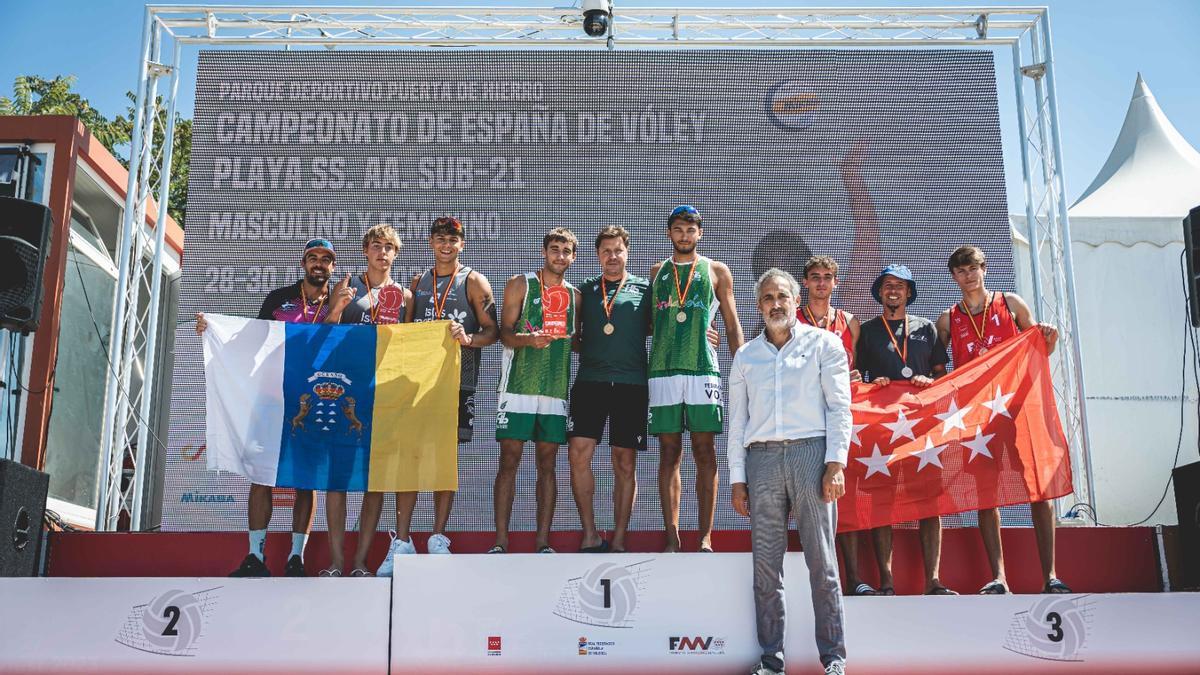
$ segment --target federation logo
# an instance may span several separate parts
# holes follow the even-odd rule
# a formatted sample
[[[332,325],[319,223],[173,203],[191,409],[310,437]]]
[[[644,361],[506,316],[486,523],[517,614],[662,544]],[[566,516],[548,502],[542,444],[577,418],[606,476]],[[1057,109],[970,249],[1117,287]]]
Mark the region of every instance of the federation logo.
[[[796,80],[784,80],[769,88],[764,101],[766,114],[773,124],[784,131],[806,131],[812,124],[820,104],[819,99],[806,83]]]
[[[726,639],[722,637],[704,636],[670,636],[668,640],[668,653],[675,655],[687,655],[691,654],[702,655],[710,655],[725,654]]]
[[[651,560],[623,566],[612,563],[602,563],[593,567],[582,576],[568,579],[559,595],[553,614],[570,621],[587,625],[611,628],[632,628],[636,620],[639,594],[645,592],[649,577]]]
[[[489,636],[487,639],[487,656],[500,656],[502,653],[502,640],[501,636]]]
[[[604,641],[590,640],[585,636],[578,638],[578,656],[608,656],[611,649],[616,645],[615,641]]]
[[[192,593],[176,589],[166,591],[145,604],[133,606],[117,634],[115,641],[130,648],[153,654],[168,656],[195,657],[198,651],[198,643],[203,634],[205,623],[211,617],[218,599],[217,591],[220,586]]]
[[[1081,653],[1085,650],[1093,621],[1094,603],[1087,595],[1062,597],[1048,596],[1038,600],[1030,610],[1014,613],[1002,645],[1007,650],[1034,658],[1056,661],[1083,662]]]

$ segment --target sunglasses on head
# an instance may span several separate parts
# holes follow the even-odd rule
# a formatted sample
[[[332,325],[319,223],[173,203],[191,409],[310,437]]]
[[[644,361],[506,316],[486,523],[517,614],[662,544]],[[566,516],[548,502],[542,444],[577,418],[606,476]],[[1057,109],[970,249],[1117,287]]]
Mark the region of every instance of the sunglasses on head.
[[[682,205],[677,207],[671,212],[670,216],[673,217],[686,214],[687,215],[699,215],[698,209],[690,205]]]

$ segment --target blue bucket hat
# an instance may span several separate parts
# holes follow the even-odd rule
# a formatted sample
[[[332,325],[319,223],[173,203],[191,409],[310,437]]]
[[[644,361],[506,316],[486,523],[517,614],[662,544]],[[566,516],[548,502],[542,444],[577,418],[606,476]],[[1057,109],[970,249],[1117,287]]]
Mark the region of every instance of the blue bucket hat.
[[[885,276],[891,276],[906,281],[909,287],[910,295],[906,303],[908,305],[915,301],[917,297],[917,288],[911,272],[907,266],[898,264],[891,264],[884,268],[872,285],[871,289],[873,297],[878,303],[882,304],[880,289]]]

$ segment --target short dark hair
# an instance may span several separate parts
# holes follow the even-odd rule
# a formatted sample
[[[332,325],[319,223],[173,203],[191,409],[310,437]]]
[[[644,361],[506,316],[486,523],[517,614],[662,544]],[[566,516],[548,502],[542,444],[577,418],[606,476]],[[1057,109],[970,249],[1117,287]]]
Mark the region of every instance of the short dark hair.
[[[576,237],[570,229],[561,227],[552,229],[543,237],[543,249],[545,250],[551,242],[565,242],[571,245],[573,254],[577,249],[578,242]]]
[[[595,247],[598,251],[604,239],[619,238],[627,249],[629,246],[630,237],[628,232],[624,227],[616,225],[610,225],[602,229],[595,238]]]
[[[986,255],[980,248],[972,245],[966,245],[960,247],[953,252],[949,258],[948,263],[948,268],[952,272],[958,267],[960,267],[974,264],[986,269],[987,261]]]
[[[438,217],[433,223],[430,229],[430,237],[440,234],[457,236],[465,240],[465,227],[458,219],[452,216]]]

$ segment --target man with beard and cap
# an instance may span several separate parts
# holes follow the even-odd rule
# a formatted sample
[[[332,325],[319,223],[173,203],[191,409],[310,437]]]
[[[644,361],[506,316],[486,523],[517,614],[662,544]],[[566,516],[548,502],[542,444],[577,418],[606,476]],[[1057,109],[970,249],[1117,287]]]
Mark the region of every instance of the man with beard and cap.
[[[721,382],[716,350],[707,340],[707,332],[719,308],[722,316],[730,352],[734,354],[744,341],[735,305],[732,274],[726,265],[696,253],[703,232],[701,215],[693,206],[683,205],[674,209],[667,220],[667,234],[674,248],[671,258],[654,266],[650,274],[652,294],[652,340],[649,364],[649,433],[658,436],[660,451],[658,480],[666,537],[665,553],[680,550],[679,515],[681,484],[682,431],[689,430],[696,469],[699,552],[713,552],[711,538],[717,491],[717,468],[714,435],[722,430]]]
[[[753,675],[770,675],[784,673],[785,602],[783,563],[788,544],[788,514],[794,515],[809,574],[817,648],[826,674],[843,675],[846,657],[842,599],[840,595],[834,534],[836,530],[836,500],[845,493],[844,469],[847,461],[852,428],[849,365],[843,345],[832,333],[800,323],[796,318],[798,285],[792,274],[772,268],[759,278],[754,292],[766,329],[736,352],[730,371],[730,420],[728,454],[733,507],[739,515],[751,517],[754,593],[757,633],[762,655]]]
[[[910,270],[906,266],[893,264],[883,270],[872,286],[872,295],[883,307],[883,314],[862,324],[856,351],[857,365],[864,380],[879,386],[888,386],[892,380],[905,381],[918,388],[928,387],[946,372],[947,354],[933,323],[925,318],[908,314],[905,308],[917,298],[917,287]],[[935,516],[919,520],[919,533],[924,561],[925,593],[932,595],[955,595],[939,581],[942,532],[940,518]],[[879,595],[895,595],[892,571],[892,526],[882,526],[872,530],[880,578]]]
[[[956,250],[948,260],[949,271],[963,294],[961,302],[942,313],[937,322],[939,338],[950,343],[955,368],[962,367],[995,346],[1025,330],[1035,329],[1041,332],[1046,342],[1048,353],[1052,353],[1058,338],[1057,329],[1048,324],[1036,322],[1029,306],[1019,295],[1009,292],[991,292],[986,287],[987,260],[982,250],[974,246],[963,246]],[[1055,576],[1055,518],[1050,500],[1030,503],[1031,516],[1041,562],[1045,593],[1070,593],[1071,589]],[[980,589],[980,594],[1005,594],[1009,592],[1005,573],[1000,532],[1000,516],[998,507],[978,511],[978,522],[993,579]]]
[[[269,292],[256,318],[294,323],[322,323],[329,312],[329,279],[335,268],[336,256],[332,242],[317,237],[306,242],[302,256],[303,278],[297,282]],[[248,507],[249,552],[231,577],[268,577],[270,573],[264,561],[264,551],[267,533],[272,513],[272,487],[252,483],[249,490]],[[286,563],[285,574],[291,577],[306,577],[303,561],[304,549],[311,529],[313,513],[313,491],[296,489],[292,517],[292,548]],[[196,333],[201,334],[208,327],[202,312],[196,315]]]
[[[535,550],[539,553],[555,553],[548,543],[557,494],[555,470],[558,449],[567,439],[567,402],[573,337],[578,328],[580,292],[564,279],[565,272],[575,259],[578,238],[567,228],[554,228],[544,235],[542,253],[545,262],[539,271],[510,277],[503,294],[500,330],[504,350],[497,407],[496,438],[500,445],[499,464],[494,486],[495,544],[487,553],[506,553],[509,545],[509,523],[514,498],[516,477],[525,442],[534,441],[536,454],[536,523]]]

